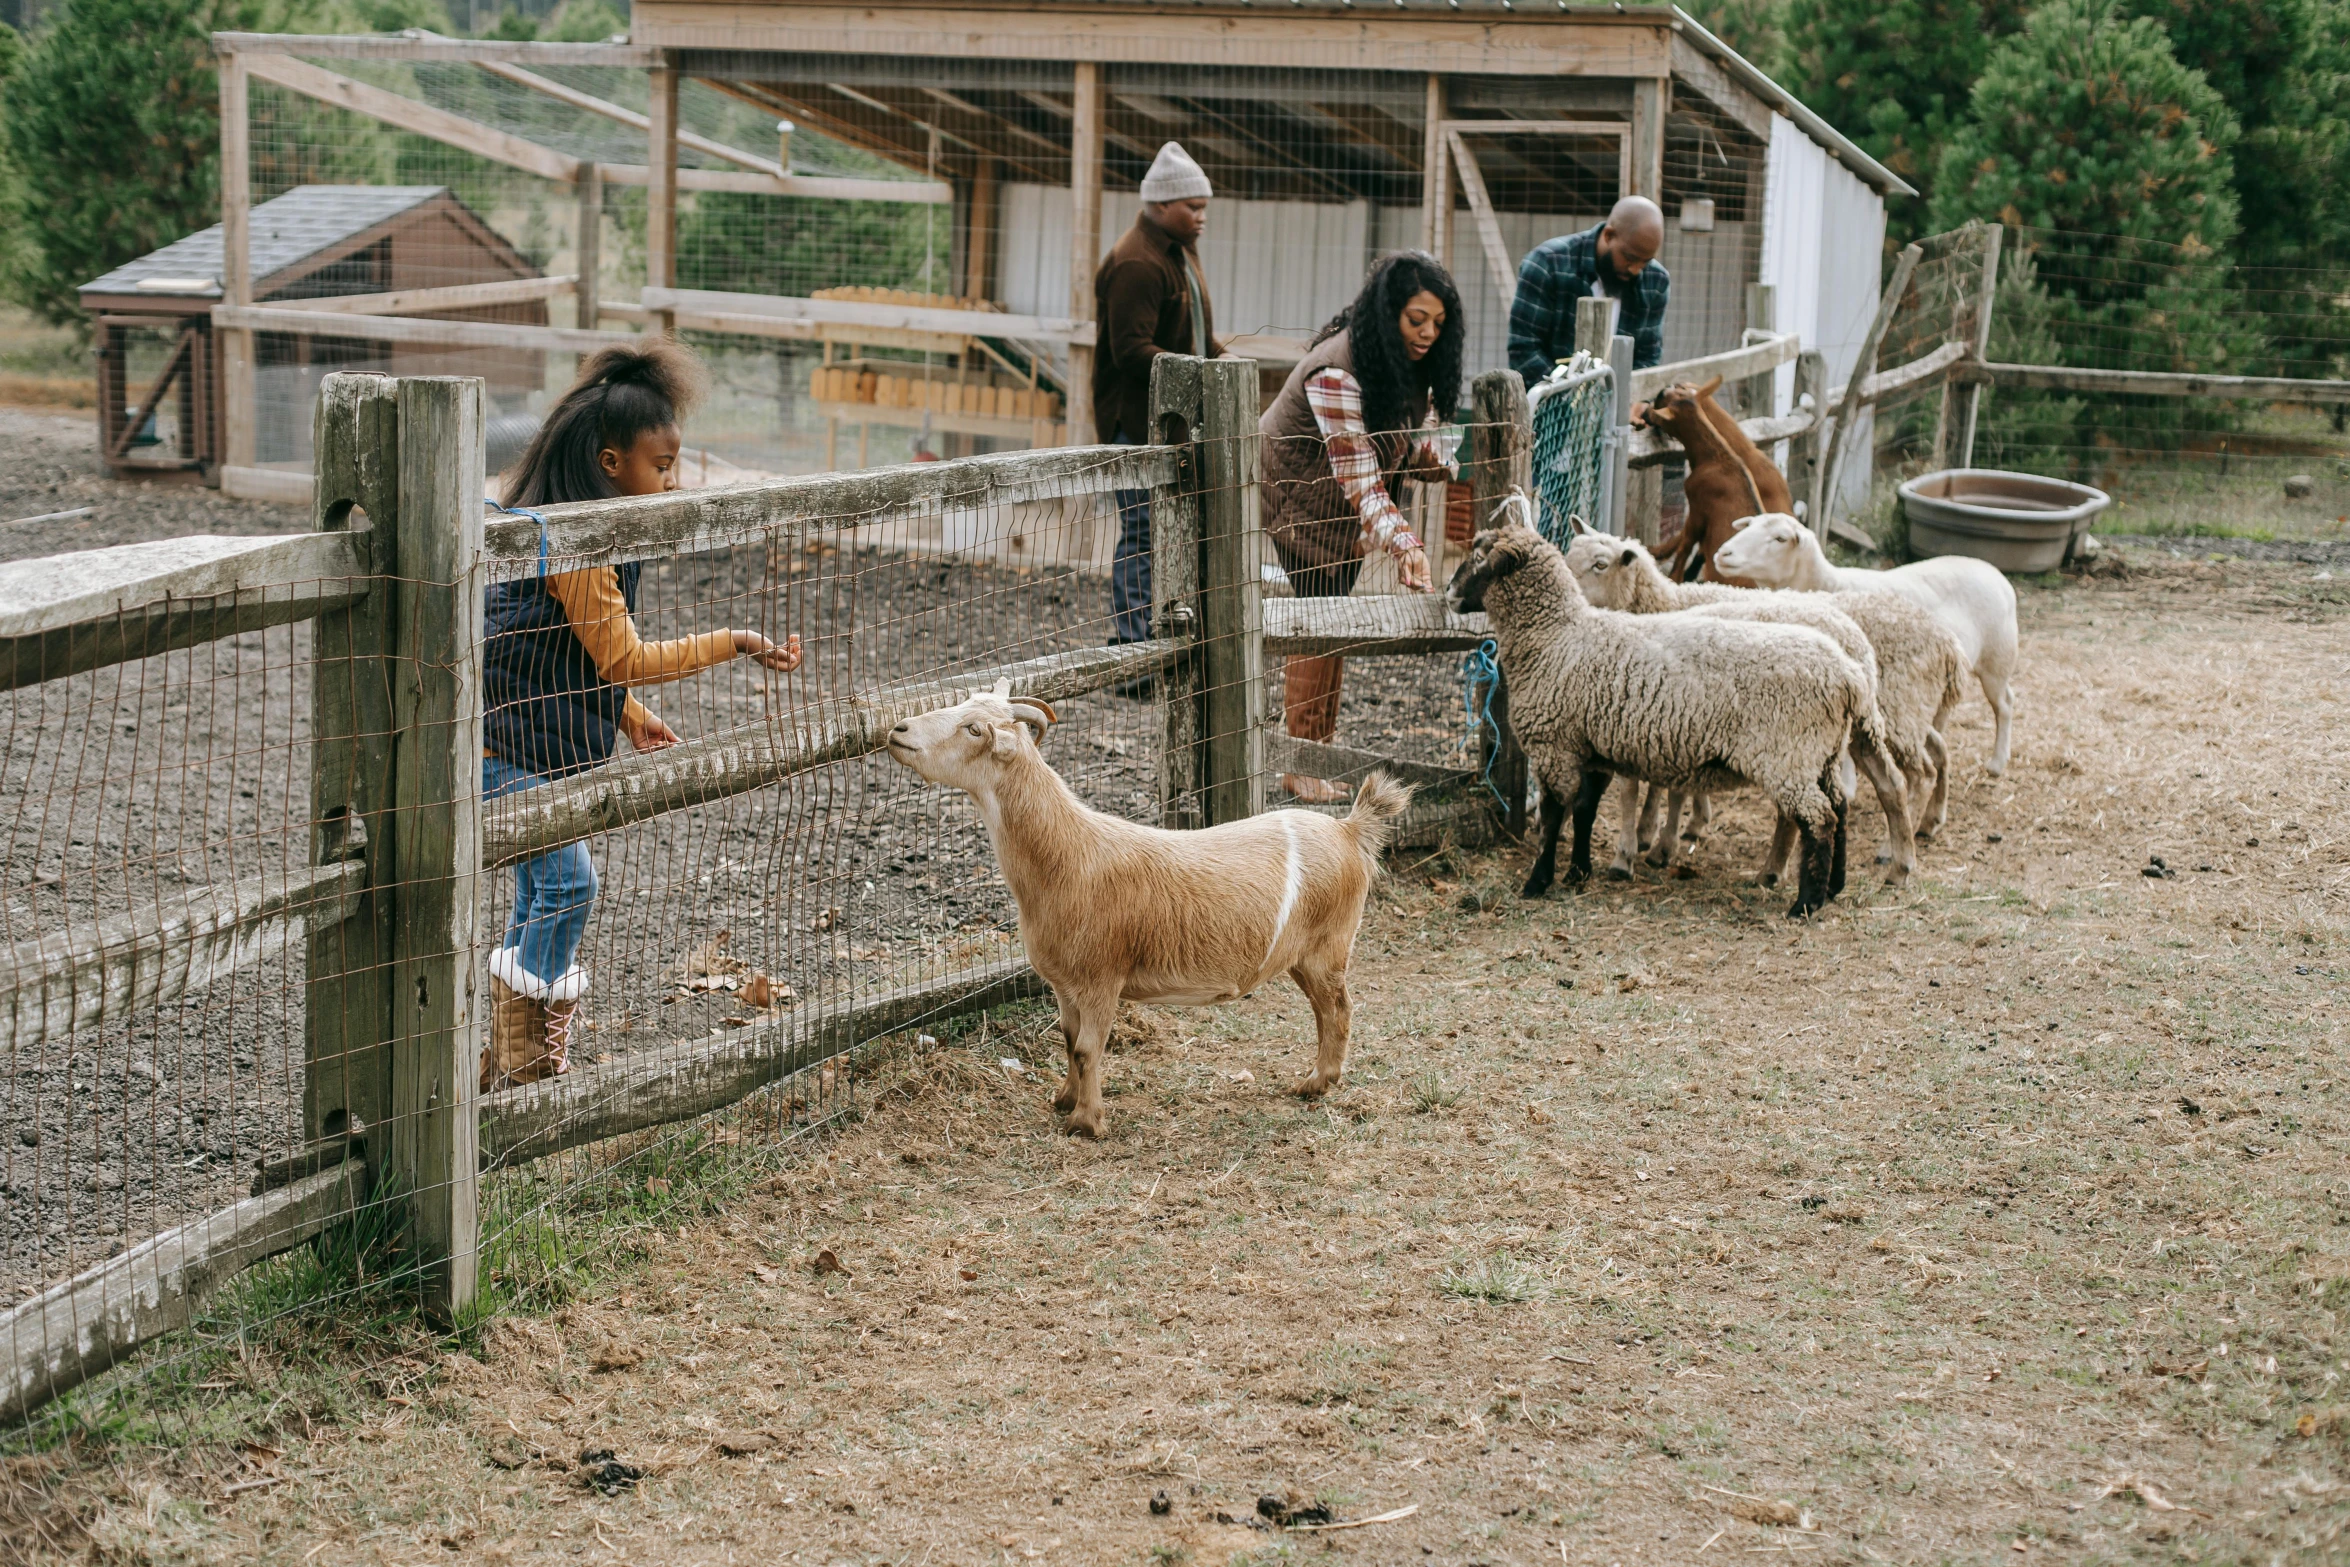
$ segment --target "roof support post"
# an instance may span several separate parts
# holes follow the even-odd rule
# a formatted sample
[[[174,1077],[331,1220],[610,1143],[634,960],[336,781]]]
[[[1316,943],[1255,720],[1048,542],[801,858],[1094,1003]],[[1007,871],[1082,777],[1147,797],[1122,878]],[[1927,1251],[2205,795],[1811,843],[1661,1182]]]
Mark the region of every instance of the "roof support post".
[[[575,252],[575,326],[593,330],[598,325],[599,305],[600,241],[604,202],[601,166],[592,160],[583,161],[575,188],[577,202]]]
[[[1445,82],[1441,75],[1429,74],[1427,84],[1423,171],[1422,236],[1424,250],[1449,268],[1451,201],[1451,167],[1443,129],[1447,115]]]
[[[1075,322],[1095,319],[1094,275],[1101,257],[1101,192],[1105,145],[1104,100],[1099,64],[1083,60],[1074,65],[1071,165],[1072,213],[1069,306],[1068,317]],[[1117,433],[1096,431],[1091,390],[1095,351],[1092,345],[1070,344],[1066,439],[1073,445],[1087,445]],[[1149,432],[1127,432],[1134,439],[1146,439]]]
[[[647,237],[647,284],[654,288],[676,287],[677,188],[678,121],[680,76],[664,54],[664,63],[650,71],[650,106],[648,138],[649,202]],[[647,323],[664,333],[675,333],[675,311],[656,311]]]
[[[230,306],[251,305],[249,83],[245,57],[231,52],[220,59],[218,78],[221,110],[222,300]],[[217,335],[222,381],[222,418],[225,440],[223,466],[252,467],[257,457],[254,333],[243,329],[223,329]]]
[[[1666,120],[1671,103],[1671,81],[1669,77],[1635,79],[1634,85],[1626,194],[1645,196],[1661,203]]]

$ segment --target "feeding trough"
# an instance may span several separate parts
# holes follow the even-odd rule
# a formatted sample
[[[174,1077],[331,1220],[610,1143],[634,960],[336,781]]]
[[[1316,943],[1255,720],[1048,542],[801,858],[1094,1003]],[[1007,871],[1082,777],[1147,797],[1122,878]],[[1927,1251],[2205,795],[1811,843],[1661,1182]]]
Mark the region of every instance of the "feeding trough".
[[[2110,503],[2110,495],[2093,487],[2035,475],[1995,470],[1959,469],[1930,473],[1900,484],[1899,493],[1913,551],[1920,556],[1957,554],[1981,559],[2009,573],[2035,573],[2055,569],[2064,561],[2095,515]]]

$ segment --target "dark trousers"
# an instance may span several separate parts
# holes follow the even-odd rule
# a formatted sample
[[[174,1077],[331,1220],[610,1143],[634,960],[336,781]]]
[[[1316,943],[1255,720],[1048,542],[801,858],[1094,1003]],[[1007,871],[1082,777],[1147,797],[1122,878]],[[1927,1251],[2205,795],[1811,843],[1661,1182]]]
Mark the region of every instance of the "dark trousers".
[[[1151,509],[1148,490],[1122,489],[1115,492],[1121,529],[1112,564],[1113,644],[1146,640],[1150,635],[1150,611],[1152,599]],[[1140,444],[1120,429],[1114,437],[1115,444]]]

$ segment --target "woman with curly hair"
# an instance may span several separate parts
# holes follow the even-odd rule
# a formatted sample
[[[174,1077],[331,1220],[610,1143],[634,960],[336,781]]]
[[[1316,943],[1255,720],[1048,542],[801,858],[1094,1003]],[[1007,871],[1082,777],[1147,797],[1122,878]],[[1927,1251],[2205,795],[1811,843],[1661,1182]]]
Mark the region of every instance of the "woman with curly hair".
[[[1453,417],[1460,395],[1465,326],[1457,288],[1444,267],[1424,252],[1398,252],[1374,264],[1355,300],[1323,327],[1260,421],[1262,514],[1266,530],[1298,597],[1340,597],[1351,593],[1369,550],[1386,551],[1407,591],[1430,591],[1429,557],[1402,514],[1410,482],[1445,481],[1449,466],[1422,437]],[[1341,656],[1288,657],[1284,671],[1286,728],[1291,737],[1326,742],[1335,734],[1343,671]],[[1348,791],[1326,780],[1284,775],[1283,786],[1301,800],[1341,799]]]

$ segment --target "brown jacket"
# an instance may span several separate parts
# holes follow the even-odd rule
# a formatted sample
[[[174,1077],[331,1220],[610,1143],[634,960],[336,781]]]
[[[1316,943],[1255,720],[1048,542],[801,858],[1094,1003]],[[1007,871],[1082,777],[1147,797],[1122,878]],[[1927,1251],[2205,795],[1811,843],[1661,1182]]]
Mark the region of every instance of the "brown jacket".
[[[1098,439],[1110,441],[1122,430],[1131,440],[1148,441],[1149,384],[1153,359],[1161,352],[1192,353],[1196,350],[1190,295],[1182,259],[1186,248],[1146,215],[1138,214],[1135,224],[1104,257],[1095,277],[1097,340],[1091,385]],[[1205,294],[1198,300],[1210,358],[1223,352],[1213,337],[1212,307]],[[1196,250],[1190,250],[1191,268],[1200,270]]]
[[[1342,329],[1312,349],[1295,367],[1261,420],[1260,492],[1262,524],[1299,597],[1344,596],[1352,591],[1362,558],[1360,513],[1331,471],[1319,425],[1306,396],[1306,382],[1327,366],[1354,376],[1349,335]],[[1408,503],[1407,473],[1416,430],[1371,433],[1386,490],[1399,507]],[[1415,427],[1428,408],[1424,392],[1413,415]]]

